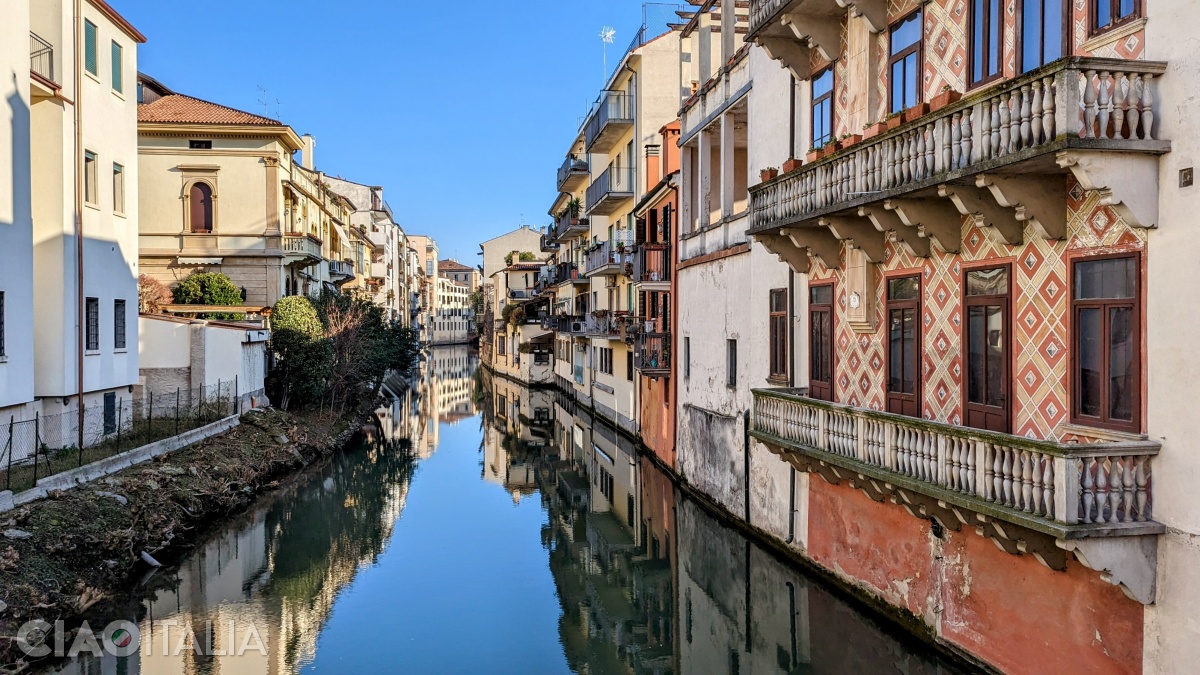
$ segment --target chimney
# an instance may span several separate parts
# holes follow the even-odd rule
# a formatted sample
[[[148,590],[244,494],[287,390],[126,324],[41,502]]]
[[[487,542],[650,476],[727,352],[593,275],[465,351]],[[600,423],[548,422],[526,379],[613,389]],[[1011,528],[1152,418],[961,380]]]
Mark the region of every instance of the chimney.
[[[311,135],[305,134],[302,138],[301,159],[301,163],[304,168],[310,170],[314,170],[315,166],[315,158],[314,156],[316,144],[315,138]]]
[[[650,192],[659,182],[663,176],[661,160],[661,147],[657,145],[645,145],[646,161],[645,169],[646,181],[645,191]]]
[[[680,170],[681,166],[679,142],[681,130],[681,123],[676,119],[661,129],[662,143],[662,156],[661,161],[662,175],[665,176]]]
[[[514,265],[520,262],[520,251],[513,250],[510,254],[511,258],[511,262],[510,264]]]

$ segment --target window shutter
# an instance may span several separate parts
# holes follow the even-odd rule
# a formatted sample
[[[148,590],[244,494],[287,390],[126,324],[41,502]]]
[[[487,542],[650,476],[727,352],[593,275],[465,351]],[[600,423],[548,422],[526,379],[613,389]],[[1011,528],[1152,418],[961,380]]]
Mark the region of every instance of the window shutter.
[[[85,37],[85,68],[87,72],[97,76],[98,73],[98,45],[97,26],[89,21],[85,21],[84,31]]]
[[[123,92],[123,62],[122,54],[123,50],[120,44],[114,41],[112,44],[112,52],[111,56],[112,62],[112,86],[113,90],[119,93]]]

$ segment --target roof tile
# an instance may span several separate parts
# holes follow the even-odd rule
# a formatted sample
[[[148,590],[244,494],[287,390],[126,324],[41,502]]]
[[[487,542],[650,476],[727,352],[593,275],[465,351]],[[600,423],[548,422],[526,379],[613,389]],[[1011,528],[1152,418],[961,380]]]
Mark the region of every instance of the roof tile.
[[[240,125],[282,126],[282,122],[213,103],[182,94],[172,94],[138,106],[138,122],[149,123],[219,124]]]

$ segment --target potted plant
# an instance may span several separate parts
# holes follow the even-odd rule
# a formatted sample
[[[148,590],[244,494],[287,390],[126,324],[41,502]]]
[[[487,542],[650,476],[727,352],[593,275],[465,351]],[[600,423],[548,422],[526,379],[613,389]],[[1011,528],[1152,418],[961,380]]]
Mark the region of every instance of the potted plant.
[[[887,128],[886,122],[882,121],[865,124],[863,130],[863,139],[866,140],[883,133]]]
[[[884,123],[888,131],[893,130],[899,127],[904,121],[901,113],[897,112],[893,112],[886,116]]]
[[[799,168],[803,165],[802,161],[796,158],[790,158],[783,164],[783,173],[789,173]]]
[[[916,120],[929,112],[929,103],[921,102],[907,109],[903,113],[903,118],[905,123],[911,122]]]
[[[930,111],[935,111],[954,103],[961,99],[962,94],[947,84],[943,86],[939,94],[932,99],[929,105]]]
[[[768,167],[760,171],[760,178],[762,182],[766,182],[773,179],[777,177],[779,173],[778,169],[774,167]]]
[[[814,146],[806,155],[806,161],[809,163],[815,162],[823,156],[823,146],[814,144]]]
[[[859,134],[844,134],[841,138],[841,147],[846,148],[850,147],[860,142],[863,138],[863,136]]]
[[[569,200],[566,206],[566,210],[569,214],[573,224],[578,224],[580,213],[582,209],[582,205],[581,201],[577,196]]]

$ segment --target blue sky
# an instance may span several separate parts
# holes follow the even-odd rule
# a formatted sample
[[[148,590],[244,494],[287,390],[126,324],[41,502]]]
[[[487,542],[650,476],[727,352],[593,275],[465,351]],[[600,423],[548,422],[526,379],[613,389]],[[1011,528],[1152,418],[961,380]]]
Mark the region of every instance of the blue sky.
[[[547,224],[556,171],[585,112],[603,84],[602,26],[611,25],[618,31],[609,51],[609,64],[628,46],[641,22],[640,0],[523,0],[519,2],[418,0],[214,0],[188,7],[161,0],[109,0],[150,39],[139,51],[139,68],[174,90],[248,111],[277,115],[299,132],[317,137],[317,167],[329,174],[383,187],[400,223],[409,231],[436,237],[443,256],[477,264],[478,243],[525,222],[537,227]]]

